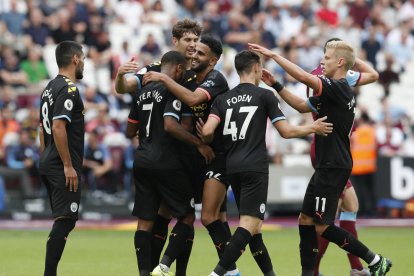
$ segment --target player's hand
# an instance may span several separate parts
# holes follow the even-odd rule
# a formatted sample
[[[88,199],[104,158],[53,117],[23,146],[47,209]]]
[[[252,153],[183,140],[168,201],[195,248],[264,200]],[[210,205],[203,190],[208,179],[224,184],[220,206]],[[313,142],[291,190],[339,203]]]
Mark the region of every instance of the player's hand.
[[[203,143],[199,146],[197,148],[200,153],[205,159],[207,165],[208,165],[212,162],[215,157],[215,156],[214,152],[211,147]]]
[[[276,54],[275,53],[268,49],[264,47],[257,44],[252,43],[248,43],[249,49],[256,52],[261,54],[269,58]]]
[[[203,127],[205,123],[204,122],[201,118],[199,118],[196,123],[196,127],[197,135],[199,138],[203,140],[202,131]]]
[[[137,62],[135,62],[135,57],[132,57],[129,61],[124,64],[121,65],[118,69],[118,75],[122,76],[128,73],[135,73],[139,70],[139,66]]]
[[[143,77],[143,86],[144,86],[149,83],[155,81],[161,81],[162,77],[165,74],[158,72],[152,71],[148,71],[150,72],[145,73]]]
[[[313,125],[315,129],[315,133],[318,135],[326,136],[331,133],[332,133],[333,128],[333,124],[324,122],[327,118],[327,116],[320,118],[313,122]]]
[[[263,82],[264,82],[269,86],[271,86],[276,83],[276,80],[272,73],[266,69],[262,69],[262,78],[261,78]]]
[[[66,187],[69,187],[69,191],[77,192],[78,186],[78,177],[76,172],[73,166],[64,166],[64,172],[66,180]]]

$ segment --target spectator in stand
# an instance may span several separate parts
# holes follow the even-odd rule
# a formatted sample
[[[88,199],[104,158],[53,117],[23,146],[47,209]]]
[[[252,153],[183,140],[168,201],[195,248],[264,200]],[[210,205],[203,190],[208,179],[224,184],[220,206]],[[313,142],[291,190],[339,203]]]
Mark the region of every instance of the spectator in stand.
[[[33,6],[29,11],[29,20],[28,25],[25,29],[25,43],[27,48],[29,48],[36,44],[43,46],[45,46],[48,38],[50,34],[50,30],[48,26],[44,23],[45,21],[44,15],[40,9]]]
[[[351,150],[353,161],[353,165],[351,179],[357,195],[359,204],[359,214],[363,216],[374,216],[376,213],[375,179],[375,173],[377,169],[376,165],[377,157],[377,149],[375,128],[367,113],[363,112],[357,122],[356,128],[351,137]]]
[[[369,20],[370,10],[366,0],[355,0],[350,6],[349,11],[349,15],[353,20],[354,24],[360,28],[360,29],[364,29],[365,26],[368,20]]]
[[[106,184],[106,191],[113,193],[116,191],[117,187],[116,177],[114,172],[112,169],[112,159],[109,150],[103,143],[99,142],[99,134],[96,130],[89,133],[88,140],[87,144],[85,146],[85,150],[83,164],[83,168],[84,174],[89,186],[90,191],[95,191]]]
[[[16,36],[19,36],[23,34],[25,17],[25,14],[19,11],[17,5],[17,0],[11,0],[10,3],[10,11],[0,14],[0,21],[4,21],[9,32]]]
[[[58,27],[51,32],[51,36],[56,44],[60,43],[60,42],[69,40],[72,41],[76,41],[76,34],[75,30],[74,30],[69,11],[65,9],[60,9],[56,14],[55,20],[57,20]]]
[[[159,46],[154,37],[150,32],[147,37],[147,39],[145,43],[141,48],[141,52],[145,52],[150,54],[155,58],[153,59],[157,59],[161,53],[160,47]]]
[[[83,94],[83,98],[85,109],[88,111],[92,111],[96,112],[101,108],[105,108],[107,107],[107,103],[104,98],[104,97],[100,95],[97,91],[95,87],[91,86],[86,86]]]
[[[374,69],[377,69],[377,54],[382,48],[382,47],[379,41],[377,40],[376,29],[374,26],[370,26],[369,28],[368,26],[368,38],[364,39],[362,42],[361,47],[364,51],[366,56],[366,58],[372,65]]]
[[[388,97],[390,93],[390,85],[393,83],[400,82],[399,73],[397,73],[393,66],[394,64],[394,59],[392,55],[386,52],[385,57],[385,62],[386,66],[384,70],[383,71],[379,73],[379,83],[383,86],[384,90],[384,93],[385,97]]]
[[[26,196],[33,195],[33,191],[35,186],[39,191],[41,187],[37,181],[39,173],[38,167],[39,155],[39,148],[31,137],[29,132],[25,130],[22,130],[19,135],[19,141],[15,145],[11,145],[7,147],[7,166],[11,169],[15,170],[19,170],[20,178],[21,185],[23,189]]]
[[[329,0],[321,0],[320,3],[321,4],[321,8],[320,9],[316,11],[316,22],[318,25],[322,24],[326,24],[332,27],[336,27],[338,23],[338,16],[337,12],[329,7]]]
[[[1,64],[0,71],[0,84],[10,85],[14,87],[26,86],[28,82],[28,77],[26,73],[22,70],[21,70],[19,57],[17,55],[11,48],[9,48],[3,51],[4,62]]]
[[[42,58],[41,48],[35,46],[28,49],[27,58],[21,62],[21,67],[23,72],[25,72],[28,77],[28,82],[31,84],[39,84],[41,80],[46,80],[49,76],[48,77],[48,72],[44,62]]]
[[[86,131],[89,132],[95,131],[98,135],[99,140],[102,141],[106,135],[107,134],[111,133],[118,132],[118,126],[111,119],[108,114],[108,107],[103,105],[98,107],[98,112],[97,116],[86,124]]]
[[[247,47],[247,43],[250,42],[252,37],[250,32],[251,24],[249,19],[238,11],[233,10],[228,14],[227,21],[227,25],[224,29],[226,33],[224,34],[223,41],[238,52],[241,51]]]
[[[8,85],[3,85],[5,86],[0,86],[0,91],[1,89],[2,93],[0,93],[0,110],[7,106],[10,109],[14,111],[17,108],[16,97],[15,91],[14,91],[12,86]],[[1,144],[1,139],[0,142]]]
[[[39,117],[39,109],[38,105],[36,106],[32,106],[29,108],[29,112],[27,117],[21,122],[21,129],[29,133],[30,138],[35,142],[38,137]]]
[[[0,148],[2,147],[3,143],[3,139],[5,135],[11,132],[19,132],[20,130],[20,126],[18,122],[14,119],[13,118],[13,113],[9,106],[4,106],[0,111]]]
[[[411,60],[413,56],[414,42],[414,37],[411,33],[410,24],[411,20],[407,20],[400,22],[400,26],[390,31],[386,39],[386,51],[393,55],[397,64],[400,66],[400,71],[404,72],[407,65]]]

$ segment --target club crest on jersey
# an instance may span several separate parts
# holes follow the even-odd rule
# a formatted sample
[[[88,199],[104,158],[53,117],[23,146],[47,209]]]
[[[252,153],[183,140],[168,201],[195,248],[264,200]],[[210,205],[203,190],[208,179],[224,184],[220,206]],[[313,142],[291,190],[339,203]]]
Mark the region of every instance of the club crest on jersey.
[[[181,107],[182,105],[180,100],[177,99],[173,101],[173,106],[176,111],[180,111],[181,109]]]
[[[260,212],[263,214],[264,213],[266,208],[264,203],[263,202],[260,206]]]
[[[70,210],[73,212],[76,212],[78,209],[78,204],[76,202],[72,202],[70,206]]]
[[[70,111],[73,109],[73,101],[69,99],[67,99],[64,103],[65,110],[66,108],[69,112]]]

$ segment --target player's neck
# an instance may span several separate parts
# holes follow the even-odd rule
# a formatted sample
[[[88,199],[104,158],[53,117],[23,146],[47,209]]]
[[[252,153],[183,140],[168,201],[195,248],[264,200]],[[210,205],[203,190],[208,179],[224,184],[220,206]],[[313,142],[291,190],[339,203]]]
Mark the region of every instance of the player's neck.
[[[255,80],[255,76],[250,74],[248,75],[241,75],[240,78],[240,84],[246,83],[250,83],[251,84],[256,85]]]
[[[68,78],[74,82],[76,81],[76,79],[75,72],[71,72],[65,68],[60,68],[59,71],[59,75],[62,75]]]
[[[332,79],[337,79],[335,80],[346,78],[346,76],[347,72],[343,70],[337,70],[333,76]]]

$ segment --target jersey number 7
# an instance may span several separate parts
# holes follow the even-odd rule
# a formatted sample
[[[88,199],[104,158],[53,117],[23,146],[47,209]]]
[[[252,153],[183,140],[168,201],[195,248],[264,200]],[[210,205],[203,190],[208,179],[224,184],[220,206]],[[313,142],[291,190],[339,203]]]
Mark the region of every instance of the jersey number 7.
[[[244,106],[240,107],[239,113],[248,113],[243,123],[238,137],[237,138],[238,129],[236,125],[236,122],[232,121],[230,121],[232,115],[233,109],[227,109],[226,112],[224,127],[223,131],[223,135],[231,135],[233,141],[237,141],[238,139],[242,140],[245,139],[245,136],[250,123],[252,118],[258,107],[259,106]]]

